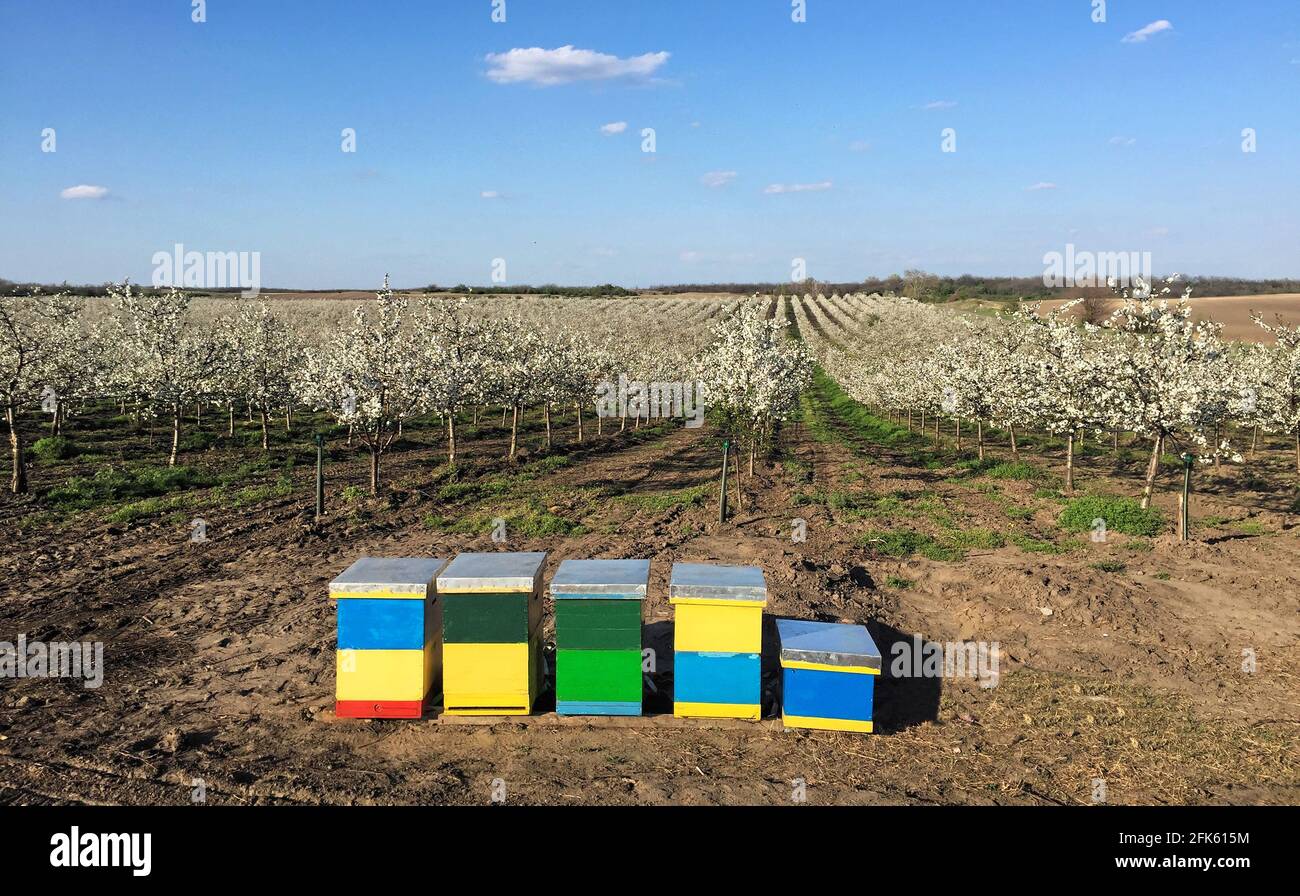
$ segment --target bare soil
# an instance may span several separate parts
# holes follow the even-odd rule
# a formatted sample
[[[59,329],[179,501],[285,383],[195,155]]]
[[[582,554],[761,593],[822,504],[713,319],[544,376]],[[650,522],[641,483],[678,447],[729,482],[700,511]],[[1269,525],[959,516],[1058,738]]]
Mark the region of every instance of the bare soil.
[[[784,460],[742,477],[745,509],[723,525],[716,520],[717,440],[709,431],[670,428],[606,435],[574,462],[517,483],[509,494],[448,503],[437,499],[438,448],[393,454],[385,471],[395,486],[387,498],[345,500],[342,486],[364,482],[365,460],[358,456],[331,466],[330,517],[320,528],[310,522],[310,470],[294,472],[295,493],[244,507],[206,510],[210,541],[191,544],[187,522],[167,517],[114,525],[95,513],[30,522],[10,504],[0,525],[7,550],[0,560],[0,638],[104,641],[107,676],[98,690],[71,680],[0,681],[0,803],[189,803],[200,780],[208,803],[484,804],[503,781],[508,802],[546,804],[786,804],[802,779],[810,804],[952,803],[1087,804],[1101,779],[1110,803],[1300,803],[1297,666],[1300,656],[1300,553],[1284,450],[1255,462],[1274,484],[1247,489],[1241,469],[1206,475],[1195,543],[1113,536],[1104,544],[1061,533],[1054,521],[1061,505],[1029,483],[967,476],[870,443],[813,404],[823,428],[799,426],[783,435]],[[646,635],[660,662],[646,706],[662,712],[671,694],[671,613],[665,595],[671,563],[678,560],[757,564],[767,572],[771,615],[866,623],[890,662],[892,645],[912,639],[998,642],[1001,672],[995,688],[967,679],[880,678],[875,735],[785,731],[778,726],[498,722],[480,725],[334,719],[334,611],[327,582],[361,555],[438,555],[501,549],[549,551],[546,575],[568,557],[649,557],[653,560]],[[1041,537],[1051,554],[1011,545],[969,552],[956,563],[879,555],[863,533],[903,525],[928,530],[952,524]],[[523,498],[581,526],[577,534],[522,538],[502,546],[428,522],[431,513],[466,520]],[[1082,461],[1081,483],[1132,493],[1137,479],[1100,453]],[[828,494],[898,496],[901,509],[874,517],[805,498]],[[507,473],[498,436],[468,442],[479,478]],[[793,518],[807,520],[807,541],[791,540]],[[1160,505],[1172,515],[1170,482],[1164,482]],[[1255,672],[1243,671],[1243,650],[1257,658]],[[769,630],[764,643],[769,668],[776,648]],[[766,714],[775,714],[769,675]]]

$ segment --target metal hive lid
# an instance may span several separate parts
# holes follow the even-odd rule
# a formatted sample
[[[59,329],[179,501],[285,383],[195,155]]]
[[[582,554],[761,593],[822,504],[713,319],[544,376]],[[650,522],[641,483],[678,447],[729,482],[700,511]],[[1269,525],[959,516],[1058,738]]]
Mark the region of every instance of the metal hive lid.
[[[447,563],[446,558],[381,558],[365,556],[356,561],[328,585],[330,595],[378,591],[424,595],[429,591],[438,573]]]
[[[673,563],[669,593],[670,598],[696,598],[713,600],[766,601],[768,592],[762,570],[755,566],[731,566],[697,563]]]
[[[550,592],[557,599],[588,597],[642,599],[646,596],[651,562],[647,559],[570,559],[562,562],[551,580]]]
[[[776,623],[779,635],[780,658],[783,663],[788,661],[812,663],[822,665],[881,670],[881,655],[867,628],[862,625],[830,623],[795,619],[777,619]]]
[[[438,590],[443,593],[509,591],[530,591],[534,589],[546,556],[546,552],[485,552],[485,553],[460,553],[437,577]]]

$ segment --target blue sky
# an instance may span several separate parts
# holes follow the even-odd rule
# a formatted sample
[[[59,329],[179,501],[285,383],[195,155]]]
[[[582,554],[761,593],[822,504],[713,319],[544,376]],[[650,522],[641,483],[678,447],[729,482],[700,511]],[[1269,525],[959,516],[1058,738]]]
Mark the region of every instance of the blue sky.
[[[1105,23],[1093,23],[1092,0],[807,0],[807,22],[793,23],[790,0],[506,0],[506,22],[492,22],[493,0],[207,0],[205,23],[191,22],[191,0],[0,0],[0,277],[24,281],[149,281],[153,254],[181,242],[192,251],[260,251],[264,286],[371,288],[389,271],[396,286],[489,282],[493,259],[505,258],[508,283],[639,284],[789,279],[796,257],[820,280],[853,280],[918,266],[942,273],[1038,275],[1050,250],[1150,251],[1158,273],[1300,276],[1300,4],[1292,0],[1109,0]],[[103,188],[101,198],[63,198],[77,186]],[[356,153],[341,152],[343,128],[356,131]],[[957,152],[941,152],[943,129],[955,129]],[[1241,152],[1244,128],[1257,132],[1257,152]],[[642,129],[655,129],[655,153],[642,152]],[[55,129],[56,152],[41,152],[45,128]]]

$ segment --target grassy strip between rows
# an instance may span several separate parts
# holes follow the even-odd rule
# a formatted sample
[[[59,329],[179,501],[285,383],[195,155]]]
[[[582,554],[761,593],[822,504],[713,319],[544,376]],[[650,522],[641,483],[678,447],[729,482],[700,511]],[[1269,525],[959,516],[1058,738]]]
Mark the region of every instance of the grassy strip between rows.
[[[1150,538],[1167,531],[1167,521],[1155,509],[1144,509],[1132,498],[1090,493],[1068,498],[1058,491],[1059,479],[1029,461],[962,457],[932,451],[924,437],[882,419],[845,393],[837,383],[818,367],[810,391],[803,396],[804,423],[816,439],[847,444],[854,440],[904,453],[904,459],[930,469],[942,468],[954,471],[943,480],[949,484],[968,485],[984,494],[1014,522],[1029,523],[1038,511],[1000,493],[999,482],[1025,482],[1035,485],[1032,498],[1059,503],[1055,524],[1066,533],[1105,532]],[[960,507],[929,491],[916,495],[885,495],[815,488],[796,493],[796,504],[820,504],[851,520],[901,516],[932,521],[941,531],[933,535],[910,528],[866,530],[855,539],[860,546],[880,556],[904,558],[916,555],[943,562],[958,562],[971,550],[997,549],[1010,544],[1029,553],[1056,554],[1080,548],[1077,542],[1062,543],[1025,531],[1000,532],[985,528],[962,528]],[[811,484],[811,470],[793,461],[787,463],[787,473],[799,484]]]

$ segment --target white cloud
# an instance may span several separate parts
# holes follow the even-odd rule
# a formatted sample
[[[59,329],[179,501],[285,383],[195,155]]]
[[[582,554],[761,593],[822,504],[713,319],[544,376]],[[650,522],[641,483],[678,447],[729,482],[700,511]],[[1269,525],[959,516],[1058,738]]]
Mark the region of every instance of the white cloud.
[[[108,188],[101,186],[84,184],[63,189],[60,194],[61,198],[74,200],[81,199],[88,199],[97,200],[106,198],[109,193]]]
[[[764,189],[764,194],[779,194],[805,192],[817,192],[830,190],[833,185],[831,181],[822,181],[824,182],[801,184],[771,184]]]
[[[1039,182],[1026,188],[1027,191],[1036,191],[1053,190],[1057,188],[1057,184],[1050,182]]]
[[[628,122],[623,121],[605,124],[600,127],[600,132],[606,136],[612,136],[625,132],[628,126]]]
[[[944,110],[954,108],[959,104],[955,101],[947,100],[937,100],[925,104],[922,108],[925,110]]]
[[[502,198],[502,194],[498,191],[494,190],[486,190],[481,192],[481,198],[490,200]]]
[[[1109,140],[1110,145],[1117,146],[1132,146],[1137,142],[1136,138],[1132,137],[1116,135]]]
[[[737,171],[713,171],[705,173],[701,178],[701,182],[705,185],[712,188],[716,188],[724,186],[732,182],[737,176]]]
[[[663,51],[625,58],[567,45],[551,50],[539,48],[514,48],[505,53],[489,54],[485,58],[489,65],[487,77],[498,84],[529,83],[541,86],[552,86],[582,81],[596,81],[618,79],[641,81],[647,80],[668,60],[670,53]]]
[[[1153,22],[1137,30],[1126,35],[1121,41],[1125,43],[1135,43],[1144,42],[1150,37],[1156,34],[1173,29],[1172,22],[1162,19]]]

